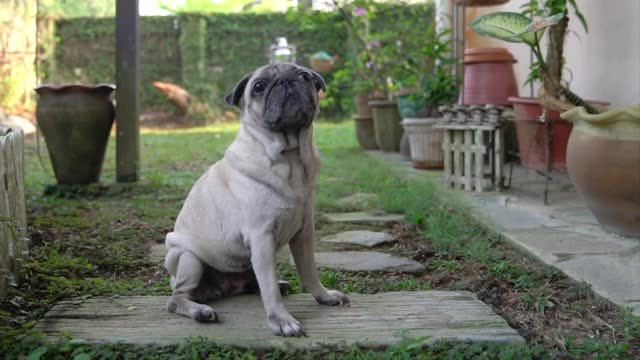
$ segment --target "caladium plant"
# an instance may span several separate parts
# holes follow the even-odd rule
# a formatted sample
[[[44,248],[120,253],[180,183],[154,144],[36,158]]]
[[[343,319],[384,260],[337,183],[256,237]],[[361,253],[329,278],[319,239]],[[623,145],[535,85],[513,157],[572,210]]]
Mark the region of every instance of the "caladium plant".
[[[566,14],[562,13],[555,14],[551,16],[534,19],[532,20],[523,14],[514,12],[496,12],[476,18],[470,25],[471,29],[481,35],[490,37],[505,41],[517,43],[524,43],[530,47],[537,61],[538,69],[545,83],[547,89],[551,89],[552,94],[563,97],[565,101],[577,106],[582,106],[590,113],[598,113],[600,111],[585,101],[562,84],[560,80],[553,76],[550,72],[547,64],[541,50],[540,43],[546,29],[550,27],[558,24],[565,18]]]

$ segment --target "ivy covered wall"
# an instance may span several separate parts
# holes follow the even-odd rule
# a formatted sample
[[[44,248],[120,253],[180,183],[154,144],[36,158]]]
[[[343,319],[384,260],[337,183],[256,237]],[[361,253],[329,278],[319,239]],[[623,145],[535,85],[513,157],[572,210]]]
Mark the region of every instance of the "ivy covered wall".
[[[151,85],[156,80],[176,83],[189,91],[200,103],[204,103],[215,114],[225,110],[223,97],[243,75],[268,62],[268,49],[276,37],[283,36],[297,48],[297,63],[304,65],[309,65],[309,56],[320,50],[339,57],[336,68],[344,66],[346,59],[351,55],[348,29],[337,13],[320,12],[302,15],[295,12],[263,14],[187,14],[173,17],[141,17],[141,103],[143,111],[160,110],[172,111],[171,107],[164,96]],[[75,18],[55,21],[48,44],[55,44],[39,67],[40,75],[44,82],[84,82],[88,83],[105,82],[115,82],[115,47],[114,28],[115,22],[113,18]],[[334,81],[333,76],[329,74],[324,76],[330,91],[321,114],[331,117],[339,117],[351,113],[352,89],[348,81]],[[424,28],[428,10],[424,8],[406,9],[406,18],[378,17],[376,26],[391,28],[400,21],[410,21]]]

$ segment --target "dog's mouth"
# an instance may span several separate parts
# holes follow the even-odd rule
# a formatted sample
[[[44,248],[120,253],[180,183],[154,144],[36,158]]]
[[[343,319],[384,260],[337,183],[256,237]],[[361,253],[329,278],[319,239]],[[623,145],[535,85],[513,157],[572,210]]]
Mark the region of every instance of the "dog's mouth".
[[[286,143],[284,149],[283,148],[282,153],[284,153],[297,150],[299,147],[299,131],[295,131],[295,130],[290,129],[283,131],[283,133]]]

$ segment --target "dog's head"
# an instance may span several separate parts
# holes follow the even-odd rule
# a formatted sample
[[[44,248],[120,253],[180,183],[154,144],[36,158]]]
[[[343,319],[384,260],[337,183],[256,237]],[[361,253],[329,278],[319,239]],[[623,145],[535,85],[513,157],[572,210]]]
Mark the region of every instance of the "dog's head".
[[[277,63],[263,66],[242,78],[236,86],[225,98],[227,105],[240,107],[242,112],[250,116],[243,116],[243,121],[253,121],[272,131],[281,131],[287,129],[300,129],[310,125],[318,112],[318,94],[320,90],[326,90],[325,83],[322,77],[317,73],[309,69],[289,63]]]

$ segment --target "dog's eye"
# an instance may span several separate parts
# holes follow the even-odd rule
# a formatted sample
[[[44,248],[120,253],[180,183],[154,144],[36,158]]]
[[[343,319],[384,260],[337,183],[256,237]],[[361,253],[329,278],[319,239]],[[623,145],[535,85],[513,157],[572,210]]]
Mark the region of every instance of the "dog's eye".
[[[300,72],[302,73],[298,74],[299,77],[306,82],[309,82],[311,79],[311,77],[309,73],[307,72]]]
[[[256,94],[261,94],[266,88],[266,82],[264,81],[257,81],[253,86],[253,92]]]

